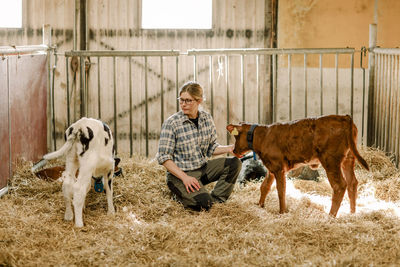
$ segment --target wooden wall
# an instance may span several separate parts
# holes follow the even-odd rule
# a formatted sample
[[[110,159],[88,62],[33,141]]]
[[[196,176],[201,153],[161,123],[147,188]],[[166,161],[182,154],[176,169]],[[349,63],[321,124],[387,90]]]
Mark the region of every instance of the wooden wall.
[[[269,47],[271,42],[271,0],[223,0],[213,1],[213,28],[209,30],[144,30],[140,28],[140,18],[141,0],[87,0],[87,49],[92,50],[177,50],[185,52],[189,49]],[[52,42],[57,45],[58,58],[55,73],[55,87],[57,148],[63,143],[62,135],[67,126],[67,87],[65,69],[66,64],[61,52],[73,49],[74,41],[75,0],[23,0],[24,16],[24,30],[0,30],[0,45],[21,44],[37,44],[42,42],[41,29],[43,24],[50,24],[53,29]],[[129,117],[127,116],[129,108],[129,76],[133,81],[134,128],[135,138],[134,152],[144,154],[145,146],[144,133],[145,111],[143,106],[145,81],[144,58],[132,58],[132,72],[128,73],[128,59],[117,58],[117,102],[118,124],[119,152],[129,152]],[[150,156],[155,154],[158,137],[162,121],[159,93],[161,89],[160,72],[164,75],[163,86],[166,93],[164,112],[166,118],[176,111],[176,58],[164,58],[162,71],[159,58],[148,58],[148,91],[149,100]],[[101,90],[101,119],[109,123],[112,129],[114,125],[113,108],[113,97],[114,79],[112,58],[101,60],[99,80],[97,58],[90,58],[91,66],[88,72],[89,92],[89,100],[88,116],[98,118],[97,93],[99,81]],[[213,57],[215,101],[214,113],[221,144],[226,142],[226,93],[225,76],[217,76],[218,61],[225,63],[223,58]],[[229,58],[231,63],[229,70],[231,98],[232,121],[242,120],[242,94],[240,57],[234,56]],[[249,107],[245,120],[255,122],[258,118],[258,111],[252,107],[256,92],[255,57],[245,57],[246,94]],[[262,122],[267,122],[269,115],[266,110],[269,103],[269,59],[262,58],[260,67],[262,89]],[[198,62],[199,80],[206,92],[205,109],[210,109],[209,57],[199,57]],[[73,120],[80,118],[79,99],[79,70],[75,73],[69,69],[70,97],[78,102],[70,104]],[[179,56],[178,86],[193,78],[193,57]],[[77,48],[81,41],[80,30],[77,26]],[[51,66],[55,65],[55,59],[51,59]],[[78,13],[76,19],[78,24],[80,18]]]

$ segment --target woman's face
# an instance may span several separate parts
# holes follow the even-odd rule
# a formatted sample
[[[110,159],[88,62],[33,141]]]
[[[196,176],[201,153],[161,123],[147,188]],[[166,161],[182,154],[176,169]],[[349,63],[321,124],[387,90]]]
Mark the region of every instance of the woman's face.
[[[198,115],[198,108],[202,101],[203,100],[196,100],[187,92],[181,92],[179,100],[180,106],[184,114],[188,116],[189,118],[193,119],[197,117]]]

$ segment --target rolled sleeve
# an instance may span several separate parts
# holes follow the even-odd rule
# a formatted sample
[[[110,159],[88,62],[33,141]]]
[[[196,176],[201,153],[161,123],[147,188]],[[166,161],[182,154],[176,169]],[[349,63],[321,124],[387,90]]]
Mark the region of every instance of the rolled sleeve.
[[[163,124],[161,132],[160,137],[157,155],[157,160],[160,165],[162,165],[165,161],[169,160],[173,160],[173,154],[175,146],[175,135],[172,126],[167,122]]]
[[[211,157],[214,153],[215,149],[220,145],[217,142],[217,134],[215,125],[213,121],[214,120],[210,120],[211,132],[211,138],[209,146],[206,155],[207,153],[207,157]]]

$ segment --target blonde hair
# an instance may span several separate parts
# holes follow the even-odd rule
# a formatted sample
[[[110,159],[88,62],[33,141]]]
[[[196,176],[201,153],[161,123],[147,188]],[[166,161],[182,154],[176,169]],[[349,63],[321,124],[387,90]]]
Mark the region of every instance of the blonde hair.
[[[185,92],[189,93],[195,100],[198,100],[203,99],[203,90],[200,84],[196,82],[192,81],[188,81],[190,82],[186,82],[181,88],[179,94],[180,95]]]

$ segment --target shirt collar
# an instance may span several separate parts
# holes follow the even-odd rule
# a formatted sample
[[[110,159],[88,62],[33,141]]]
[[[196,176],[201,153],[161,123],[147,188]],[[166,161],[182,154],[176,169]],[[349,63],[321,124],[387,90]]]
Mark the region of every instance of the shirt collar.
[[[190,121],[189,117],[185,114],[184,114],[182,110],[178,112],[179,117],[182,122],[189,121]],[[200,121],[203,116],[204,113],[205,112],[199,109],[198,111],[199,113],[199,117],[198,115],[199,121]]]

